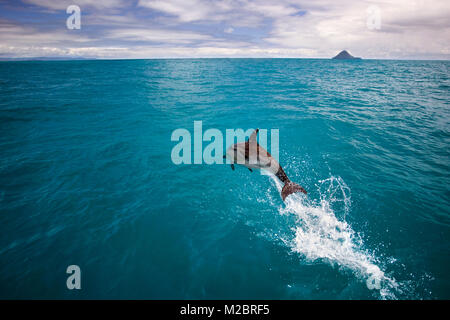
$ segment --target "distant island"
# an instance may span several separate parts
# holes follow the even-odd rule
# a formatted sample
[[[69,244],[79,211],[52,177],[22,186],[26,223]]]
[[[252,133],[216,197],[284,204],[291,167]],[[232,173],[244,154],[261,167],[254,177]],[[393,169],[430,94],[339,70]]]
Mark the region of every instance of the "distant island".
[[[342,51],[334,57],[332,59],[347,60],[358,59],[362,59],[359,57],[355,57],[353,56],[345,50]]]
[[[96,58],[88,58],[80,57],[67,56],[63,57],[24,57],[18,58],[4,57],[0,57],[0,61],[61,61],[82,60],[96,60]]]

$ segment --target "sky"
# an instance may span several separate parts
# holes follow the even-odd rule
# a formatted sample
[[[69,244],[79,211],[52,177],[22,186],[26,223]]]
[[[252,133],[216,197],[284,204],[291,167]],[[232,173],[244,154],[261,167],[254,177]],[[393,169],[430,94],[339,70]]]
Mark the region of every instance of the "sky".
[[[0,58],[52,57],[113,59],[136,58],[199,58],[222,57],[278,57],[301,58],[330,58],[345,49],[355,56],[372,59],[450,59],[450,0],[386,0],[382,1],[326,0],[163,0],[0,0]],[[66,11],[71,4],[80,7],[80,28],[68,29],[67,24],[68,18],[73,23],[72,11]]]

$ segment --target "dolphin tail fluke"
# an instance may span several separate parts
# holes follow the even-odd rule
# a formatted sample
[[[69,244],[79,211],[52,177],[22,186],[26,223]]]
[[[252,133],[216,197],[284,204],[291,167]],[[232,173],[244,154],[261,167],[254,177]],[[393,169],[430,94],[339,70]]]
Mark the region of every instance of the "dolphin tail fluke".
[[[286,182],[282,189],[281,194],[283,201],[291,194],[298,192],[302,192],[306,194],[307,194],[306,190],[304,188],[297,184],[290,181]]]

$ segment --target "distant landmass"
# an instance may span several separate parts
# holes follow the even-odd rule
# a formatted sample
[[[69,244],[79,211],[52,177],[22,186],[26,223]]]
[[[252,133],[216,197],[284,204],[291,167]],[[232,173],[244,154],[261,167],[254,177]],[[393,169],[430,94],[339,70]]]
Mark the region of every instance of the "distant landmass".
[[[94,60],[95,58],[90,59],[81,57],[73,57],[69,56],[67,57],[28,57],[16,58],[4,57],[0,57],[0,61],[56,61],[60,60],[64,61],[69,60]]]
[[[350,53],[345,50],[342,51],[334,57],[332,59],[348,60],[355,59],[362,59],[359,57],[355,57],[350,54]]]

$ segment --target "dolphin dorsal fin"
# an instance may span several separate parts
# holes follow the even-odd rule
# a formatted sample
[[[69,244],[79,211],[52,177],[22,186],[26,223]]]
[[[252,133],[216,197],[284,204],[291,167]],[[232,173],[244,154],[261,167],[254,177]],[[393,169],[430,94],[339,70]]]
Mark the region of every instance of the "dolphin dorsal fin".
[[[257,134],[259,130],[260,129],[255,129],[257,130],[254,130],[250,137],[248,141],[249,143],[253,143],[257,142]]]

